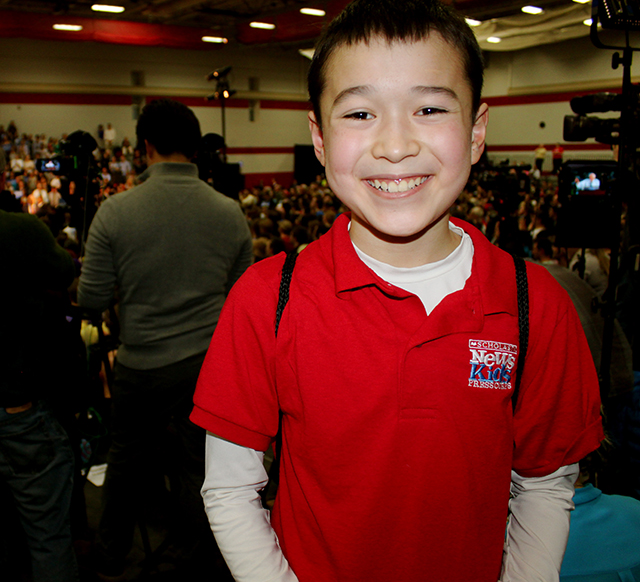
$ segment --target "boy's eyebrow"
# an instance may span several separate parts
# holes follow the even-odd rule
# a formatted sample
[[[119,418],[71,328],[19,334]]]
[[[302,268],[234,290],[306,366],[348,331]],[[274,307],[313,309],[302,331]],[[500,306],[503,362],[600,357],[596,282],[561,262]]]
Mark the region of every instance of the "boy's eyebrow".
[[[416,86],[411,89],[411,93],[416,93],[422,95],[432,95],[443,94],[457,100],[459,100],[457,93],[451,88],[444,86]],[[334,100],[333,107],[335,107],[348,97],[354,95],[363,95],[372,92],[373,88],[369,85],[361,85],[348,88],[339,93]]]
[[[411,89],[412,92],[424,95],[443,94],[452,98],[458,101],[459,98],[456,92],[452,89],[448,87],[444,86],[416,86]]]
[[[351,95],[362,95],[371,92],[372,88],[370,85],[362,85],[348,88],[340,92],[336,97],[332,105],[334,107]]]

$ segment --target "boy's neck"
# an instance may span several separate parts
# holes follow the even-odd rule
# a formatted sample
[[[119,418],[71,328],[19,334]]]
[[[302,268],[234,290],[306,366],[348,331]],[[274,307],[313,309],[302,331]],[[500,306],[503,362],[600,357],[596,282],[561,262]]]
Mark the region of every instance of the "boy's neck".
[[[360,222],[356,216],[352,216],[350,231],[351,240],[362,252],[379,261],[399,268],[411,268],[439,261],[445,258],[455,250],[460,242],[460,236],[449,228],[449,215],[446,214],[435,223],[431,224],[428,228],[412,237],[393,238],[372,230],[370,226]]]

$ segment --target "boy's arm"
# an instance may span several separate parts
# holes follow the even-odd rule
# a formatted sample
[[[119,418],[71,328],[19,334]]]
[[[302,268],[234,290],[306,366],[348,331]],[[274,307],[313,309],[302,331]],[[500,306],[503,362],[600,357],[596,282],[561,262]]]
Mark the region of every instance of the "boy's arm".
[[[512,498],[510,502],[511,518],[508,524],[501,582],[557,582],[569,532],[570,512],[573,508],[574,483],[578,474],[577,462],[598,447],[603,437],[598,378],[580,320],[568,295],[544,268],[530,263],[527,267],[530,305],[529,318],[530,325],[529,346],[523,371],[520,395],[514,415],[514,453],[511,484]]]
[[[263,465],[263,453],[226,441],[208,433],[206,439],[206,475],[202,491],[207,515],[218,546],[236,582],[298,582],[283,554],[269,519],[269,513],[261,504],[260,491],[267,485],[268,477]]]
[[[573,500],[574,484],[579,473],[578,463],[562,467],[548,476],[531,478],[523,478],[512,470],[512,476],[510,510],[511,514],[507,530],[503,559],[501,582],[553,582],[559,580],[559,574],[569,533],[570,513],[574,507]]]

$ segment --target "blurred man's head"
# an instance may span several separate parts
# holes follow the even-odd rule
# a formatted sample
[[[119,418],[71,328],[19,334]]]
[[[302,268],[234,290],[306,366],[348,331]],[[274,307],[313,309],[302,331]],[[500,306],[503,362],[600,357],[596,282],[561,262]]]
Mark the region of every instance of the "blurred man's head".
[[[146,142],[151,145],[160,156],[166,157],[176,153],[181,154],[190,160],[194,157],[199,146],[201,138],[201,131],[199,122],[192,110],[181,103],[167,99],[153,101],[144,107],[137,123],[136,131],[139,148],[143,148]]]

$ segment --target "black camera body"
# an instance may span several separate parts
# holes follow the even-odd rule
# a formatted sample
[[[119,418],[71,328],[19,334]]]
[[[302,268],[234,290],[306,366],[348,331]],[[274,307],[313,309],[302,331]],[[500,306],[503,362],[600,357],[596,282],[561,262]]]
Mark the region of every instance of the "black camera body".
[[[65,139],[59,141],[56,150],[56,154],[53,158],[36,160],[36,169],[40,172],[49,172],[56,175],[71,176],[78,174],[86,175],[93,162],[93,151],[98,147],[96,141],[89,133],[79,130],[72,133]]]
[[[572,98],[571,103],[572,109],[576,115],[568,115],[564,117],[563,136],[564,140],[571,142],[584,141],[589,138],[593,138],[600,143],[612,145],[620,144],[621,128],[621,118],[604,118],[586,115],[590,113],[604,113],[614,111],[622,111],[624,107],[623,95],[616,93],[599,93]],[[634,85],[632,96],[634,106],[633,108],[632,127],[628,134],[636,137],[640,146],[640,92]]]

